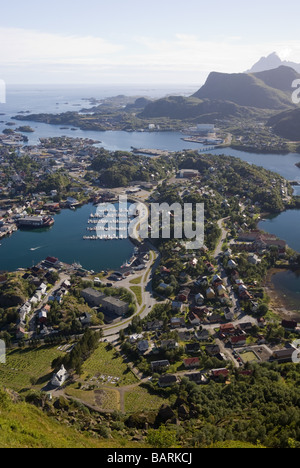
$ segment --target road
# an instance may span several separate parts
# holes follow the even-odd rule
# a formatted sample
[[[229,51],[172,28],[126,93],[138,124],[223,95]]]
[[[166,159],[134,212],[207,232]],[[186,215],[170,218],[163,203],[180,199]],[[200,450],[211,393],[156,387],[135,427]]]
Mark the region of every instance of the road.
[[[119,331],[126,329],[131,322],[134,316],[139,316],[142,320],[150,313],[152,309],[157,303],[157,302],[153,295],[152,282],[153,274],[158,267],[160,262],[160,254],[154,250],[150,250],[150,260],[146,269],[138,272],[133,277],[132,275],[117,283],[115,286],[125,288],[129,290],[134,294],[130,289],[133,286],[137,286],[141,288],[142,301],[139,305],[136,298],[137,306],[137,310],[136,314],[128,319],[123,320],[114,325],[109,325],[102,327],[104,335],[104,337],[110,337],[109,341],[114,342],[119,336]],[[138,284],[132,284],[131,280],[141,277],[141,282]]]

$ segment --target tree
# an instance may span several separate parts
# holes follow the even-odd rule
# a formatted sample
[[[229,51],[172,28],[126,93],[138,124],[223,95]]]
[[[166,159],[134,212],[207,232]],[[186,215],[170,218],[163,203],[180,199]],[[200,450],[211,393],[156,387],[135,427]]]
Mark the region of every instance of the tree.
[[[161,427],[157,430],[151,429],[148,434],[147,440],[149,444],[153,447],[158,448],[171,448],[176,447],[177,443],[176,436],[176,432],[173,430],[169,429],[165,426],[159,426]]]

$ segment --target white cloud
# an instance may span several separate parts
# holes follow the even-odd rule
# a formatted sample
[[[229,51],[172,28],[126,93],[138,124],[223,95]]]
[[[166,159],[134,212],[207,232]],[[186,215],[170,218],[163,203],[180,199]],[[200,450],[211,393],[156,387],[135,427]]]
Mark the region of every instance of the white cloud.
[[[77,35],[69,36],[45,33],[37,31],[6,28],[0,28],[0,43],[4,45],[0,51],[0,63],[3,65],[19,64],[48,63],[65,62],[69,61],[80,64],[86,64],[89,60],[101,62],[106,60],[107,56],[117,53],[123,50],[123,46],[119,44],[113,44],[102,38],[98,37],[86,36],[82,37]]]
[[[126,41],[119,39],[116,43],[101,37],[44,33],[39,31],[11,28],[0,28],[0,41],[3,45],[0,50],[1,77],[11,82],[49,82],[49,78],[61,83],[66,82],[87,82],[94,83],[105,79],[106,82],[139,81],[160,83],[165,82],[202,83],[210,71],[231,72],[242,72],[248,69],[261,57],[277,51],[281,57],[300,62],[300,41],[285,41],[258,43],[249,43],[243,38],[234,35],[234,31],[228,31],[228,36],[220,35],[211,40],[201,37],[201,33],[191,35],[178,33],[163,40],[159,40],[159,33],[153,32],[153,36],[136,37],[129,31]]]
[[[156,41],[149,37],[144,37],[136,38],[136,41],[143,45],[146,50],[146,53],[133,57],[141,64],[152,66],[156,68],[164,65],[166,69],[173,70],[186,68],[191,71],[209,71],[232,72],[242,72],[249,68],[262,56],[267,55],[274,51],[278,51],[283,59],[288,55],[290,59],[298,60],[300,63],[300,41],[295,41],[264,43],[245,43],[240,37],[228,36],[228,38],[220,37],[213,41],[204,40],[194,35],[189,35],[177,34],[175,38],[171,41]]]

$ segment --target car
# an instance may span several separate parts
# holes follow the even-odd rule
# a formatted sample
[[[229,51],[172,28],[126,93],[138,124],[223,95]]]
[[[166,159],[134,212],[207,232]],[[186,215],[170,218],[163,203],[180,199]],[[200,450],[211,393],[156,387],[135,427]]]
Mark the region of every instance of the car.
[[[113,287],[113,284],[111,283],[106,283],[106,287]]]

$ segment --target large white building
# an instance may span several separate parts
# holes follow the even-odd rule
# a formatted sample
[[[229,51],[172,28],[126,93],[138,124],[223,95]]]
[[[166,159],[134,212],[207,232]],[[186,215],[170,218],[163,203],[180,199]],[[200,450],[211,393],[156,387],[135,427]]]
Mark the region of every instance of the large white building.
[[[214,124],[198,124],[197,127],[197,132],[200,133],[206,134],[211,133],[215,133],[215,128]]]
[[[51,384],[56,387],[61,387],[67,379],[69,376],[69,375],[63,365],[62,365],[60,370],[55,374],[54,373],[53,377],[51,381]]]

